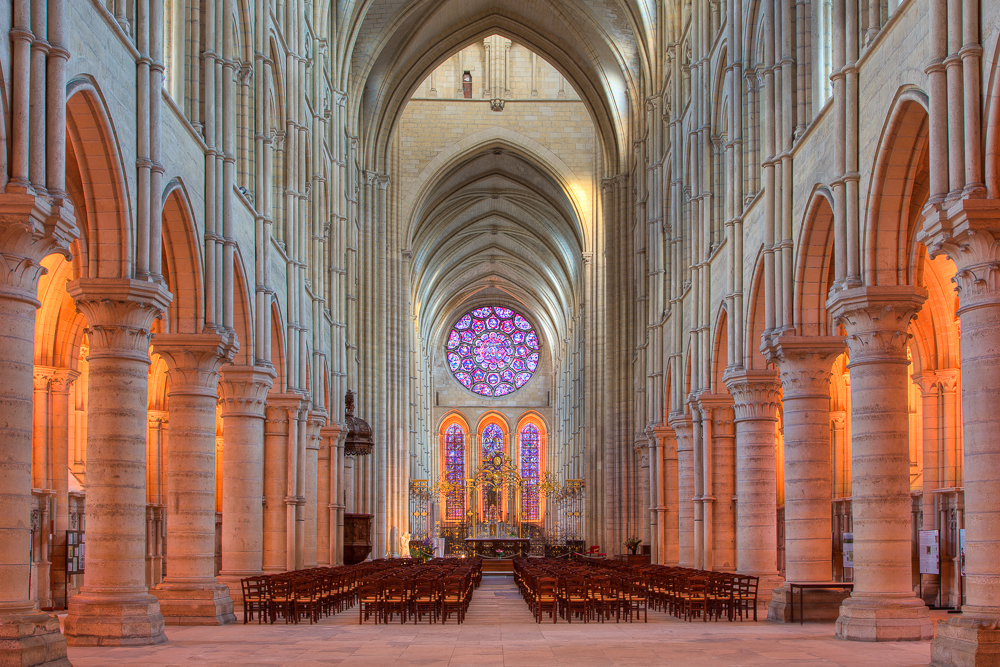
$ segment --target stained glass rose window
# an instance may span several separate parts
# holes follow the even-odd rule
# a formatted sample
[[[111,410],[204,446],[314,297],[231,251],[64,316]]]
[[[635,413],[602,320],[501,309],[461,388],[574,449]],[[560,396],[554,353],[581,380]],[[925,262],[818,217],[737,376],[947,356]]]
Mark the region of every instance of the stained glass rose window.
[[[532,326],[525,317],[511,309],[496,306],[478,308],[466,314],[456,323],[449,336],[446,346],[446,355],[450,370],[458,382],[480,396],[495,397],[505,396],[522,387],[530,379],[537,368],[539,357],[539,340]]]

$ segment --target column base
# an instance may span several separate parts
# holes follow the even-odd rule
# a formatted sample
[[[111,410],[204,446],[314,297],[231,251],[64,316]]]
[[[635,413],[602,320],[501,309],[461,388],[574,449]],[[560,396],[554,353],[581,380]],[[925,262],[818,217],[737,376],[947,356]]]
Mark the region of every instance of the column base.
[[[223,571],[216,578],[218,583],[228,587],[232,601],[235,606],[241,606],[243,601],[242,578],[259,577],[264,575],[264,571],[232,572]]]
[[[139,646],[164,643],[167,639],[164,630],[164,621],[158,600],[149,594],[107,595],[84,592],[70,599],[69,612],[64,622],[67,643],[71,646]]]
[[[888,595],[849,597],[841,606],[835,632],[837,637],[855,641],[911,641],[930,640],[934,635],[934,627],[929,617],[929,610],[922,600],[912,595],[900,594],[897,598]]]
[[[774,596],[774,591],[783,586],[784,580],[779,574],[764,574],[746,573],[754,576],[758,576],[757,601],[758,612],[762,617],[767,618],[769,614],[769,608]]]
[[[979,618],[962,616],[949,618],[946,622],[941,620],[937,625],[937,633],[931,644],[932,665],[940,667],[997,667],[1000,663],[1000,618]]]
[[[0,665],[15,665],[19,667],[72,667],[67,657],[67,641],[60,631],[59,620],[55,616],[43,613],[35,613],[17,618],[0,620]]]
[[[800,613],[806,622],[831,622],[837,620],[842,603],[849,597],[848,591],[828,590],[806,590],[803,599],[803,608],[799,608],[798,604],[799,592],[795,593],[795,613],[794,622],[800,622]],[[791,590],[788,586],[784,584],[774,589],[768,608],[767,620],[788,623],[793,622],[792,611],[793,600]]]
[[[224,625],[236,622],[233,600],[230,596],[230,589],[225,585],[217,583],[198,584],[194,583],[171,583],[163,582],[149,592],[159,600],[161,612],[166,625]]]

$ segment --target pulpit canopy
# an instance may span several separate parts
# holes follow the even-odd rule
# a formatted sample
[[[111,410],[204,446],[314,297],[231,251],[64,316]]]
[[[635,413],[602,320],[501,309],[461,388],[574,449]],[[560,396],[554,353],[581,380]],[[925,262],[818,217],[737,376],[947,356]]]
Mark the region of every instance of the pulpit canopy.
[[[373,434],[371,426],[364,420],[354,416],[355,403],[353,390],[348,390],[345,397],[346,416],[345,420],[348,427],[345,444],[345,453],[350,456],[362,456],[370,454],[373,448]]]

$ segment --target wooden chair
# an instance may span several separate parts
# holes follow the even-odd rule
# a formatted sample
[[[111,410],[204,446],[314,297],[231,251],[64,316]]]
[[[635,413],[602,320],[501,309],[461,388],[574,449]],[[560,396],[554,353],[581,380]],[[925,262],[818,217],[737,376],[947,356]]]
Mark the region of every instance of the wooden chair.
[[[241,580],[244,604],[244,625],[256,615],[259,624],[270,617],[269,586],[267,577],[249,577]]]
[[[699,576],[697,577],[693,576],[685,579],[683,589],[680,594],[681,602],[681,610],[684,620],[691,621],[696,612],[701,615],[703,621],[707,621],[707,617],[709,612],[708,603],[708,582],[707,578]]]
[[[567,622],[572,622],[574,612],[579,613],[584,622],[588,622],[590,611],[590,601],[587,588],[587,579],[582,576],[572,576],[564,578],[560,591],[560,603]]]
[[[547,609],[552,617],[554,624],[557,620],[559,611],[558,606],[559,602],[557,592],[558,580],[552,577],[538,577],[536,580],[537,587],[536,587],[534,604],[535,610],[536,623],[541,623],[542,615]]]
[[[734,607],[739,616],[740,621],[742,621],[744,613],[749,617],[752,608],[753,616],[753,620],[757,622],[757,598],[759,578],[755,576],[745,575],[741,575],[736,578],[734,597]]]
[[[293,609],[294,623],[298,623],[300,618],[308,617],[311,625],[318,621],[322,604],[319,588],[319,584],[315,578],[309,577],[304,577],[292,581]]]
[[[717,622],[724,613],[729,621],[733,620],[734,609],[734,576],[727,573],[712,573],[709,579],[708,594],[709,610]]]
[[[385,623],[389,623],[394,615],[399,614],[400,618],[400,624],[405,623],[407,617],[408,597],[408,586],[406,580],[399,578],[388,578],[383,583],[383,587],[381,603]]]
[[[293,582],[289,577],[281,576],[269,577],[269,594],[268,604],[271,624],[275,623],[279,613],[285,620],[286,624],[293,622],[295,611],[294,603]]]
[[[442,581],[441,603],[440,603],[442,623],[445,623],[450,615],[455,612],[457,624],[464,622],[464,600],[463,577],[449,576]]]
[[[590,585],[591,610],[602,623],[609,619],[613,613],[616,619],[616,623],[620,621],[621,606],[618,591],[610,577],[604,576],[591,580]]]
[[[429,622],[436,623],[440,609],[441,595],[439,582],[434,579],[427,578],[415,580],[410,599],[410,613],[415,624],[421,621],[425,612],[429,617]]]
[[[640,610],[644,614],[644,622],[648,622],[648,592],[646,586],[641,580],[630,579],[625,582],[623,590],[622,601],[622,608],[630,623],[634,612],[637,620]]]
[[[379,624],[379,618],[381,611],[381,588],[378,582],[374,581],[366,581],[356,587],[356,593],[359,605],[359,625],[373,616],[375,619],[375,624]]]

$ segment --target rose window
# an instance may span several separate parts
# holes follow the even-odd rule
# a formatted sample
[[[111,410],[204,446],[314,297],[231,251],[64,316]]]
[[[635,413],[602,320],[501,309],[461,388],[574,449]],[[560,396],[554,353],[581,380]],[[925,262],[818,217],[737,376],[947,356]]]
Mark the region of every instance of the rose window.
[[[456,324],[450,333],[446,347],[448,364],[456,380],[471,391],[482,396],[493,397],[504,396],[522,387],[531,378],[537,367],[539,359],[539,340],[531,324],[521,315],[510,309],[501,307],[482,307],[465,314]]]

